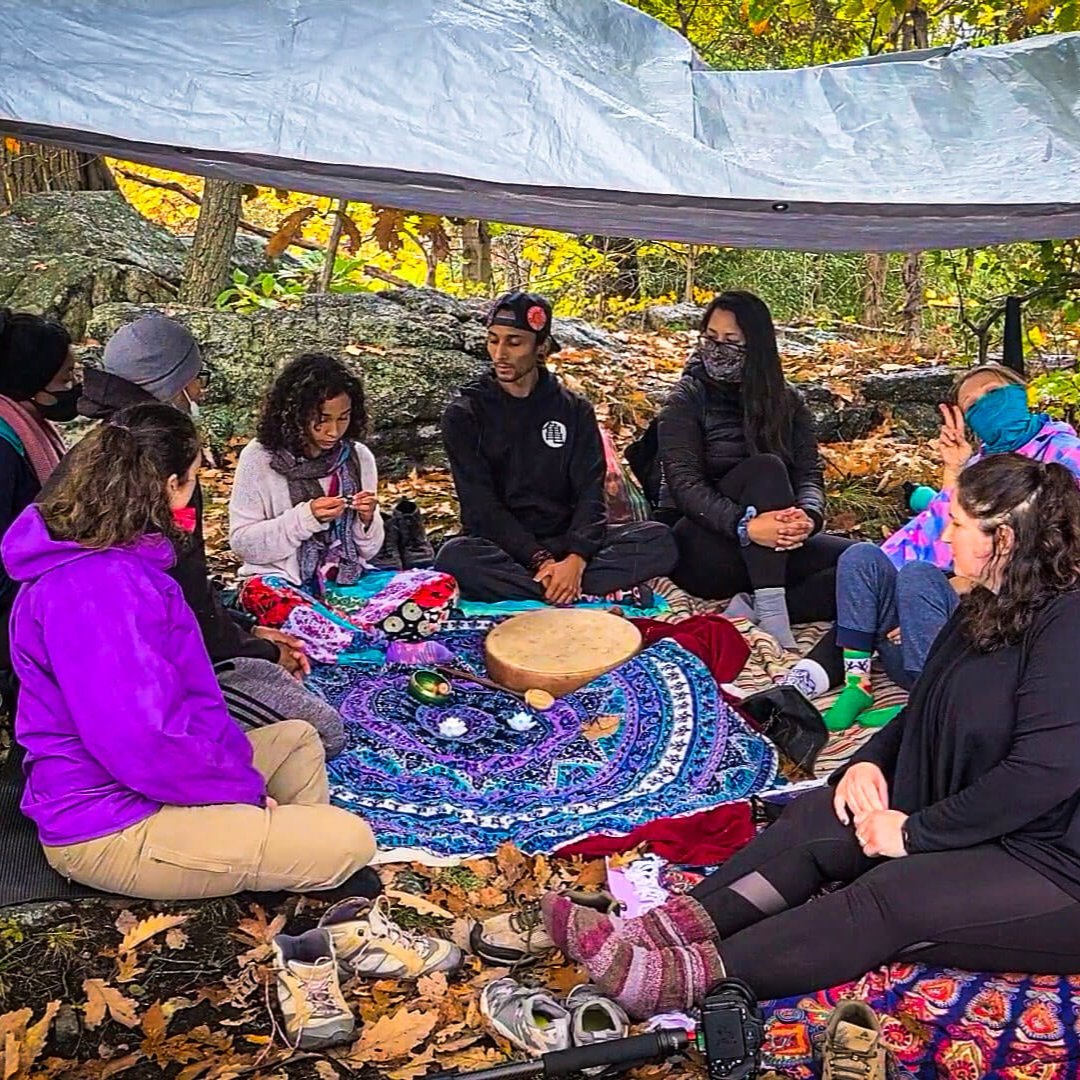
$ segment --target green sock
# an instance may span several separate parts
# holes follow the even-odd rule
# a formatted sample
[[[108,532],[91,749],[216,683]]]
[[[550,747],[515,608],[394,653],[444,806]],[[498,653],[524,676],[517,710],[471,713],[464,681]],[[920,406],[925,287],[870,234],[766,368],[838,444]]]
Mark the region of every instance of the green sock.
[[[866,728],[883,728],[902,711],[903,706],[894,706],[868,710],[862,713],[858,718],[859,725]]]
[[[859,714],[867,710],[873,703],[870,672],[871,653],[856,650],[843,649],[843,661],[845,673],[845,686],[837,700],[825,714],[824,721],[828,730],[836,732],[845,730],[854,724]]]

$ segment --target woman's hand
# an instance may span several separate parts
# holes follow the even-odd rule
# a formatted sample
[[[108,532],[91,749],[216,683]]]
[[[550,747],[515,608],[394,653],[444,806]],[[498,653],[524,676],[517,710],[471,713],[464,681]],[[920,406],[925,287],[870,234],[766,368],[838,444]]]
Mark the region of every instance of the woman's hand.
[[[896,810],[875,810],[856,822],[856,836],[866,856],[872,858],[882,857],[897,858],[908,855],[903,838],[903,827],[908,815]]]
[[[800,509],[792,507],[783,510],[760,513],[747,523],[747,533],[752,543],[772,549],[791,550],[800,546],[813,528],[812,520]]]
[[[852,765],[837,784],[834,796],[834,810],[841,824],[846,825],[876,811],[888,810],[888,785],[884,774],[877,765],[865,762]]]
[[[278,663],[287,671],[299,679],[309,674],[311,669],[304,644],[299,638],[281,631],[264,627],[256,627],[252,632],[255,637],[273,642],[279,649]]]
[[[327,524],[340,518],[346,510],[346,500],[339,497],[322,496],[311,500],[309,504],[311,510],[316,519],[322,524]]]
[[[559,605],[575,603],[581,594],[581,584],[586,562],[582,557],[576,554],[570,554],[561,560],[550,560],[541,566],[534,576],[534,580],[544,586],[546,603]]]
[[[967,439],[963,411],[956,405],[943,404],[939,406],[943,419],[938,441],[938,447],[944,467],[944,488],[954,488],[960,472],[975,451]]]
[[[372,523],[377,505],[377,496],[373,492],[362,491],[352,497],[352,507],[357,513],[362,523],[367,527]]]

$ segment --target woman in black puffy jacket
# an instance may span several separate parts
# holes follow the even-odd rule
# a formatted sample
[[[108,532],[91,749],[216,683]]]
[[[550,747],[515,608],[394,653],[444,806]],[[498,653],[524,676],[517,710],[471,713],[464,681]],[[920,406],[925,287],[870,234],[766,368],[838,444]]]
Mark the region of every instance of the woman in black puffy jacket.
[[[729,291],[715,297],[702,318],[700,339],[684,373],[661,412],[657,431],[663,474],[662,500],[673,504],[681,515],[674,529],[680,555],[673,579],[691,594],[712,599],[735,597],[724,614],[750,618],[787,648],[795,646],[790,623],[835,618],[835,566],[850,541],[823,533],[825,504],[821,462],[809,412],[800,395],[783,378],[772,317],[766,304],[751,292]]]

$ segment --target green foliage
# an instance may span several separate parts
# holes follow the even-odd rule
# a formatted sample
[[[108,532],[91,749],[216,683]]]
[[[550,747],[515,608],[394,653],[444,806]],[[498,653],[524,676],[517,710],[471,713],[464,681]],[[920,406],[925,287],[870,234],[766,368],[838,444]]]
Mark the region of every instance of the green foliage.
[[[325,258],[321,251],[305,252],[291,264],[252,276],[239,269],[233,271],[231,286],[218,295],[215,305],[220,308],[247,314],[262,308],[276,308],[297,302],[303,296],[316,288]],[[371,287],[358,280],[363,266],[362,260],[338,255],[336,262],[329,290],[336,293],[367,291]]]
[[[1036,407],[1075,426],[1080,415],[1080,371],[1050,371],[1031,380],[1029,395],[1033,400]]]

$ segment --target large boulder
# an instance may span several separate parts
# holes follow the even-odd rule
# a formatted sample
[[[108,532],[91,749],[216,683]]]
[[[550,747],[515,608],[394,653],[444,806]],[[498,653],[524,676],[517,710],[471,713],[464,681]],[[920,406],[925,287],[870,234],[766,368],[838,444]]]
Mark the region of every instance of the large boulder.
[[[190,242],[147,220],[117,192],[51,192],[25,196],[0,217],[0,305],[58,317],[76,338],[84,336],[93,308],[112,303],[162,303],[175,300]],[[267,268],[264,243],[243,235],[237,239],[236,262],[251,274]]]
[[[929,367],[912,368],[894,372],[877,372],[868,374],[861,382],[862,397],[868,402],[887,407],[897,427],[919,437],[930,438],[936,436],[940,427],[939,404],[949,400],[958,369],[942,365]]]
[[[263,392],[285,363],[302,352],[322,351],[338,356],[363,377],[373,422],[372,445],[377,448],[383,468],[390,473],[441,461],[440,416],[454,389],[484,369],[483,331],[475,321],[463,321],[451,308],[422,310],[416,299],[362,294],[309,295],[297,307],[261,311],[248,315],[175,305],[106,304],[96,308],[86,330],[91,337],[103,342],[122,325],[152,310],[162,311],[188,326],[200,342],[213,378],[207,397],[207,429],[216,443],[250,435]]]

